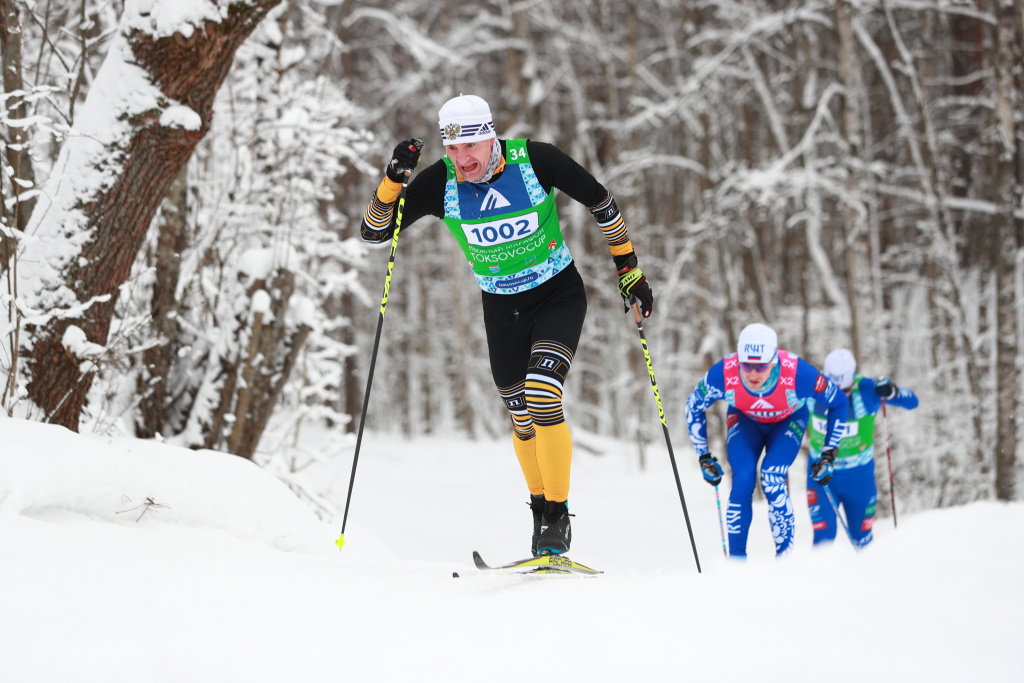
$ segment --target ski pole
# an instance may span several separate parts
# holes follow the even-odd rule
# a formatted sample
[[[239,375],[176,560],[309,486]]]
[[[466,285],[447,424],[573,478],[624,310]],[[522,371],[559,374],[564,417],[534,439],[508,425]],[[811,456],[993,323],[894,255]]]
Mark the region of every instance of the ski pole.
[[[847,536],[851,543],[855,548],[857,547],[852,537],[852,535],[846,522],[842,516],[834,499],[827,485],[822,485],[822,487],[825,491],[836,517],[842,525]]]
[[[698,572],[701,573],[701,568],[681,483],[668,429],[664,411],[655,377],[651,358],[642,323],[642,319],[636,297],[631,295],[630,302],[634,315],[648,371],[665,437],[679,495]]]
[[[391,246],[384,287],[368,373],[357,436],[340,537],[336,541],[336,545],[341,549],[345,542],[344,538],[356,471],[361,445],[375,367],[395,260],[396,256],[399,235],[402,223],[403,212],[408,181],[407,174],[397,201],[397,213]],[[421,150],[423,145],[423,139],[412,139],[417,151]]]
[[[715,490],[718,515],[720,526],[720,533],[722,541],[722,547],[724,556],[727,558],[729,557],[726,540],[726,536],[722,513],[721,508],[718,484],[714,488]]]
[[[893,511],[894,523],[894,528],[898,527],[897,520],[897,516],[894,491],[894,481],[891,458],[891,446],[889,430],[887,420],[886,399],[882,398],[882,409],[884,433],[888,467],[891,502]]]

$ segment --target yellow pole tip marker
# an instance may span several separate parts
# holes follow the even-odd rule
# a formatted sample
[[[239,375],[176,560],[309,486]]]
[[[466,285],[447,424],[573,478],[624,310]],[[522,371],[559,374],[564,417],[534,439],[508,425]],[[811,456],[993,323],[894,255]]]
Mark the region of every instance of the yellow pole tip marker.
[[[339,538],[335,542],[339,549],[340,550],[344,546],[345,542],[344,537],[344,533],[342,533]]]

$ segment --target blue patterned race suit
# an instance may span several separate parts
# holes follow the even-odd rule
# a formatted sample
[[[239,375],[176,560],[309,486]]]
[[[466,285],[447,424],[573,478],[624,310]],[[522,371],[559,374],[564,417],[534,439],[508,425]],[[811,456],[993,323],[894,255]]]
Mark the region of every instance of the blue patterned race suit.
[[[828,487],[836,504],[842,507],[853,544],[860,550],[872,542],[877,500],[877,486],[875,480],[874,439],[874,424],[876,415],[882,404],[875,391],[875,380],[856,374],[849,394],[850,408],[847,421],[843,425],[833,475]],[[820,458],[825,428],[825,407],[815,401],[811,402],[810,449],[808,461],[807,498],[814,534],[814,544],[830,543],[835,539],[837,522],[836,515],[823,487],[810,477],[810,468]],[[908,409],[918,407],[918,397],[908,389],[900,387],[897,395],[887,401],[888,405]]]
[[[752,517],[752,497],[758,478],[758,461],[764,453],[760,469],[760,483],[768,502],[770,525],[778,557],[793,549],[795,515],[787,484],[787,474],[799,451],[808,422],[809,411],[805,403],[811,398],[827,407],[828,445],[835,447],[841,434],[838,428],[846,418],[848,402],[842,391],[811,364],[783,350],[778,351],[780,359],[760,391],[751,391],[742,380],[736,381],[737,371],[726,372],[736,361],[736,354],[729,356],[714,364],[689,396],[686,415],[690,437],[698,456],[709,454],[706,412],[718,399],[727,401],[727,458],[732,471],[732,482],[727,513],[729,556],[745,559],[748,533]],[[780,418],[774,416],[768,404],[773,401]]]

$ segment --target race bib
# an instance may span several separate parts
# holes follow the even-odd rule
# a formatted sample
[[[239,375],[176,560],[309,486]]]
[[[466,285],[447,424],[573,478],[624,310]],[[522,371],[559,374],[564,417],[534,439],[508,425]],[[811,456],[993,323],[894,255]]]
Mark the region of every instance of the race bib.
[[[540,228],[539,216],[537,212],[531,212],[523,215],[485,223],[463,224],[461,226],[467,241],[471,245],[481,247],[488,247],[500,245],[527,237],[536,232]]]
[[[859,435],[859,423],[855,421],[851,422],[846,422],[841,425],[837,426],[841,438],[845,438]],[[813,429],[825,435],[827,428],[827,419],[814,415],[812,417]]]

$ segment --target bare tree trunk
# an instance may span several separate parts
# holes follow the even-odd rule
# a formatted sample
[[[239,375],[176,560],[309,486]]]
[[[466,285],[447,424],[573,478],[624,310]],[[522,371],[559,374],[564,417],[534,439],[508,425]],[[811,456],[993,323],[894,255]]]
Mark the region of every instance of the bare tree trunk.
[[[277,270],[267,282],[256,282],[249,290],[250,297],[254,295],[257,289],[263,289],[271,296],[270,317],[266,322],[261,311],[254,315],[251,333],[252,339],[246,358],[240,364],[242,371],[242,382],[235,399],[235,421],[229,443],[229,451],[251,460],[269,417],[269,411],[264,411],[268,401],[272,407],[277,395],[276,385],[282,374],[281,366],[287,364],[289,371],[300,349],[286,349],[288,330],[286,324],[286,312],[295,289],[294,274],[285,270]]]
[[[232,404],[231,398],[237,385],[239,359],[220,357],[217,361],[218,372],[214,373],[212,367],[208,374],[214,375],[213,382],[219,383],[216,400],[212,402],[214,407],[210,412],[210,418],[209,423],[203,421],[201,426],[203,437],[202,449],[215,449],[221,442],[225,419]]]
[[[513,41],[520,43],[520,47],[510,47],[507,53],[508,66],[505,70],[506,82],[514,113],[508,120],[510,127],[515,126],[514,130],[525,131],[534,131],[537,123],[538,115],[537,109],[530,102],[530,84],[528,78],[524,78],[524,66],[526,59],[526,47],[531,43],[530,30],[530,8],[510,9],[511,15],[510,19],[512,26],[511,32]]]
[[[178,313],[180,309],[176,297],[181,265],[181,255],[189,242],[187,223],[187,163],[182,169],[171,188],[165,203],[157,241],[155,259],[155,274],[151,306],[151,323],[159,344],[143,352],[144,371],[139,375],[140,415],[136,430],[138,438],[151,438],[163,431],[169,399],[167,380],[173,360],[174,346],[173,341],[176,337]]]
[[[255,407],[249,429],[238,454],[249,459],[253,458],[257,446],[267,426],[295,364],[305,344],[311,329],[308,325],[301,325],[285,339],[280,337],[278,346],[284,354],[277,371],[269,377],[270,380],[259,404]]]
[[[12,94],[23,91],[21,26],[18,10],[11,0],[0,0],[0,67],[3,71],[3,91],[11,98],[7,115],[8,119],[25,119],[28,114],[24,96],[16,96]],[[4,225],[24,231],[35,204],[35,198],[21,199],[23,191],[32,188],[35,183],[34,169],[27,147],[29,140],[28,130],[22,126],[8,126],[9,138],[4,141],[12,181],[11,185],[14,196],[12,201],[13,215],[7,216],[6,203],[0,204],[0,210],[4,217]],[[0,231],[0,273],[6,269],[13,254],[13,242]]]
[[[342,363],[342,372],[340,392],[341,404],[338,408],[339,412],[346,413],[350,418],[344,426],[345,432],[355,434],[360,419],[365,379],[360,375],[357,360],[357,354],[346,355]],[[349,347],[356,347],[357,343],[354,324],[355,316],[363,310],[357,307],[355,295],[350,292],[345,292],[340,297],[340,309],[341,317],[349,323],[343,326],[340,333],[342,343]]]
[[[348,415],[349,419],[344,426],[344,432],[354,434],[357,430],[361,413],[365,378],[360,375],[358,354],[345,355],[342,364],[337,411]],[[337,297],[340,317],[348,322],[339,329],[340,341],[347,347],[356,348],[358,344],[355,319],[362,311],[353,292],[346,291]],[[331,30],[343,45],[352,43],[352,28],[346,20],[353,9],[353,3],[341,3],[325,7],[325,15]],[[341,214],[345,213],[346,206],[363,204],[368,198],[360,191],[356,191],[361,186],[346,174],[337,190],[334,205]],[[341,77],[347,79],[356,79],[351,50],[339,50],[337,56]],[[358,220],[345,221],[341,237],[346,239],[358,237]],[[352,266],[341,266],[347,270]],[[329,314],[331,318],[337,317]]]
[[[289,326],[286,321],[288,308],[295,289],[295,275],[288,270],[277,270],[269,281],[256,281],[249,289],[250,298],[259,290],[264,290],[271,296],[270,315],[258,310],[253,317],[250,341],[242,357],[234,363],[232,378],[240,376],[241,382],[231,382],[238,388],[233,401],[234,422],[226,444],[228,451],[245,458],[252,459],[279,398],[308,336],[310,329],[308,325]],[[222,394],[223,399],[230,401],[231,394]]]
[[[1015,276],[1018,250],[1017,227],[1012,210],[1021,203],[1021,191],[1016,171],[1019,166],[1017,136],[1013,113],[1021,107],[1020,99],[1015,93],[1012,70],[1020,65],[1021,55],[1014,55],[1014,0],[996,0],[997,12],[995,70],[995,107],[996,129],[995,153],[996,165],[995,201],[1000,210],[993,218],[998,237],[994,242],[997,298],[996,389],[995,488],[997,499],[1010,501],[1016,499],[1016,453],[1018,442],[1017,421],[1020,391],[1017,362],[1017,316],[1015,296]]]
[[[256,312],[254,316],[251,334],[245,359],[241,362],[241,376],[242,382],[236,397],[234,414],[235,418],[227,444],[228,451],[237,454],[249,425],[248,414],[254,391],[254,381],[255,367],[260,340],[263,329],[263,312]]]
[[[120,285],[124,283],[162,199],[211,124],[214,97],[227,74],[237,48],[278,0],[255,0],[250,4],[230,4],[222,22],[206,22],[187,38],[180,34],[158,39],[139,29],[121,27],[133,63],[142,68],[169,103],[181,103],[198,115],[199,128],[161,124],[161,109],[138,113],[130,119],[130,134],[106,145],[106,170],[118,169],[108,184],[92,191],[94,195],[75,197],[76,206],[62,208],[80,213],[88,236],[77,257],[63,261],[54,281],[45,282],[38,301],[31,302],[49,312],[53,307],[45,302],[55,300],[70,308],[77,303],[93,305],[28,328],[34,339],[27,360],[28,396],[43,410],[46,420],[76,430],[94,374],[66,349],[61,341],[70,324],[77,324],[93,344],[106,345]],[[101,101],[107,93],[94,86],[85,102],[87,108],[92,100]],[[66,227],[50,224],[44,232],[59,240]],[[117,39],[106,62],[123,59]],[[69,289],[78,302],[57,296]],[[41,221],[60,221],[61,211]]]
[[[848,165],[848,174],[846,183],[847,197],[843,204],[842,222],[847,281],[847,293],[850,311],[850,344],[855,357],[864,358],[873,350],[864,348],[864,339],[873,337],[866,328],[869,320],[868,310],[871,300],[871,277],[867,250],[866,209],[862,202],[860,162],[863,151],[862,114],[860,107],[861,86],[856,53],[856,41],[852,25],[853,8],[849,0],[839,0],[836,5],[836,25],[838,37],[838,72],[843,91],[842,125],[848,158],[854,161]]]

